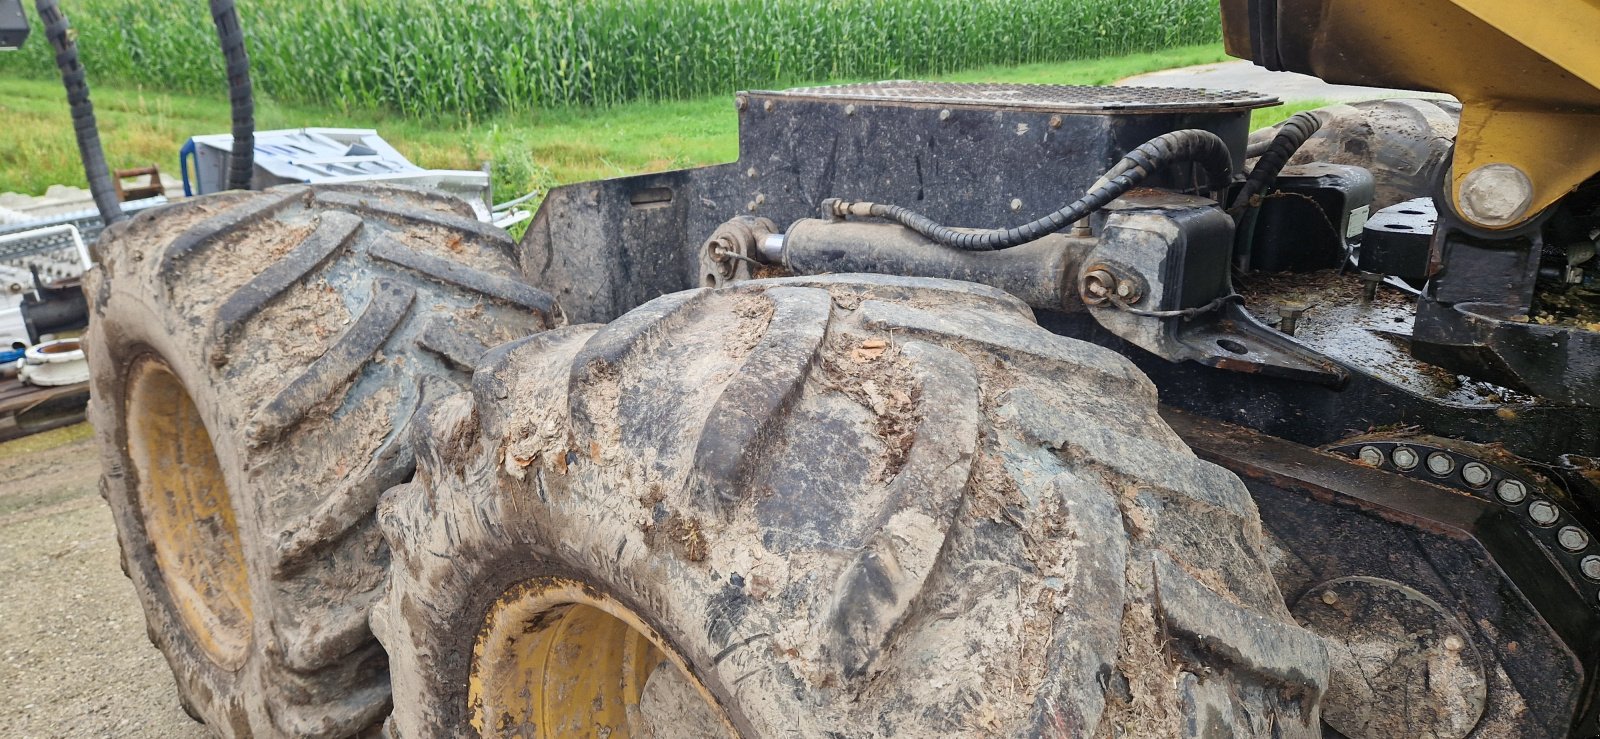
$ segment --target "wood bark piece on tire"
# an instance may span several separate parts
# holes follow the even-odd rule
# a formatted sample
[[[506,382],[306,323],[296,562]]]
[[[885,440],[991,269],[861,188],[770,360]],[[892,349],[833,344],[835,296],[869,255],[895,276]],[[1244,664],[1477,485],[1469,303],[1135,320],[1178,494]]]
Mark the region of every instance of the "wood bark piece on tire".
[[[434,403],[417,429],[418,475],[384,495],[378,520],[394,554],[389,588],[372,621],[394,664],[396,707],[388,728],[397,736],[698,736],[717,729],[746,736],[1315,736],[1329,662],[1321,641],[1294,624],[1270,575],[1255,505],[1236,476],[1196,458],[1157,415],[1155,388],[1122,356],[1041,330],[1023,303],[986,287],[936,280],[848,275],[763,281],[663,296],[606,325],[555,330],[491,351],[467,392]]]
[[[116,521],[125,567],[144,608],[151,640],[168,657],[184,708],[221,736],[350,736],[382,721],[390,705],[387,658],[367,627],[368,612],[383,583],[389,557],[371,515],[380,492],[409,478],[414,467],[410,428],[424,402],[459,391],[479,356],[469,350],[532,334],[560,321],[552,300],[537,291],[505,288],[517,275],[510,237],[471,222],[471,208],[459,200],[409,188],[358,186],[292,186],[260,192],[231,192],[153,209],[108,229],[97,245],[99,266],[86,279],[93,317],[86,341],[92,373],[92,414],[105,471],[102,488]],[[394,264],[373,252],[400,249],[430,256],[421,267]],[[438,336],[451,337],[451,357],[440,352]],[[443,261],[452,267],[447,274],[425,268]]]

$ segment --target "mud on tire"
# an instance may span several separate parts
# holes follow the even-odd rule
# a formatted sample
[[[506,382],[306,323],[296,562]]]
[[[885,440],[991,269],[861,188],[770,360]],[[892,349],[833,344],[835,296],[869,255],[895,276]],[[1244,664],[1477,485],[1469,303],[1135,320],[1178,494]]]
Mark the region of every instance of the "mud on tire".
[[[389,556],[371,517],[380,492],[407,479],[414,468],[411,427],[422,404],[458,391],[486,347],[542,330],[558,320],[551,298],[516,280],[513,242],[501,231],[478,223],[465,202],[417,190],[353,186],[291,187],[198,198],[140,215],[108,230],[97,246],[99,265],[86,282],[92,313],[87,352],[92,366],[93,417],[105,471],[101,489],[115,516],[124,563],[146,613],[149,635],[173,668],[185,709],[223,736],[347,736],[382,720],[390,706],[387,659],[367,627],[368,611],[383,582]]]
[[[1195,457],[1157,415],[1155,389],[1128,361],[1108,351],[1043,331],[1023,304],[1004,294],[961,282],[850,275],[765,281],[664,296],[607,325],[561,328],[492,351],[468,392],[435,403],[418,429],[418,475],[384,496],[378,519],[394,553],[390,585],[372,620],[395,665],[393,733],[410,738],[483,734],[700,736],[718,723],[745,736],[1319,736],[1318,705],[1329,671],[1322,642],[1294,624],[1269,573],[1255,506],[1238,478]]]

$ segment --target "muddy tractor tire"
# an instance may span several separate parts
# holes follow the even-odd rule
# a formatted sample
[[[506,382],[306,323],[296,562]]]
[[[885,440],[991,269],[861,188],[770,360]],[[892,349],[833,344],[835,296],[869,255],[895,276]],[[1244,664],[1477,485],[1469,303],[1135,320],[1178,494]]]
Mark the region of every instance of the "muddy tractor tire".
[[[1329,670],[1323,643],[1294,623],[1271,576],[1255,505],[1236,476],[1196,458],[1159,417],[1155,387],[1125,359],[1105,349],[1047,333],[1018,299],[977,285],[934,280],[846,275],[758,281],[661,297],[604,326],[565,327],[494,349],[466,392],[433,404],[418,427],[418,474],[383,497],[378,520],[393,552],[390,589],[373,611],[373,627],[392,658],[396,707],[389,730],[400,737],[511,736],[1319,736],[1319,705]]]
[[[92,415],[105,468],[101,489],[115,516],[125,569],[140,597],[151,639],[170,662],[185,709],[222,736],[346,737],[380,723],[390,707],[387,659],[366,625],[371,604],[381,591],[389,556],[371,515],[381,492],[408,479],[414,470],[411,427],[425,402],[457,393],[486,347],[543,330],[559,320],[551,297],[517,281],[512,241],[500,230],[480,224],[461,200],[403,188],[292,186],[260,192],[232,192],[147,211],[109,229],[97,244],[99,267],[86,279],[93,317],[86,344],[92,371]]]

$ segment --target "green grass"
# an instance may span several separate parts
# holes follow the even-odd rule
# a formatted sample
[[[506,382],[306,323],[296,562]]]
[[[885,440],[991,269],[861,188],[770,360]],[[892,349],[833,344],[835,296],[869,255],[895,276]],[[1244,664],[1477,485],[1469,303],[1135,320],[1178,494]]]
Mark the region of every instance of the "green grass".
[[[1327,100],[1299,100],[1297,101],[1290,101],[1275,107],[1253,110],[1251,126],[1252,130],[1278,123],[1299,112],[1324,107],[1330,104]]]
[[[816,79],[928,77],[986,65],[1010,66],[1121,55],[1220,40],[1220,19],[1216,0],[635,0],[348,0],[308,3],[303,0],[252,0],[238,4],[258,89],[281,100],[351,109],[380,107],[422,117],[436,111],[481,118],[499,112],[698,98],[728,94],[737,88],[781,86]],[[65,4],[85,60],[100,79],[196,94],[225,88],[213,27],[202,3],[140,0],[76,0]],[[42,34],[17,53],[0,56],[0,74],[45,77],[55,70]]]
[[[318,126],[375,127],[402,152],[423,167],[474,168],[487,159],[494,164],[496,192],[503,196],[577,181],[731,161],[737,158],[737,122],[730,95],[688,101],[633,103],[597,109],[567,109],[496,115],[484,119],[416,118],[389,111],[356,108],[347,112],[329,107],[283,103],[264,97],[257,102],[257,122],[260,129]],[[173,94],[148,87],[99,83],[90,65],[92,93],[109,162],[114,169],[155,164],[175,175],[178,147],[191,135],[229,131],[229,110],[222,90],[206,95]],[[0,77],[0,116],[6,131],[0,135],[0,190],[37,194],[53,183],[84,185],[63,90],[53,81]],[[1219,45],[1213,44],[1099,60],[976,69],[942,76],[955,81],[1047,82],[1066,84],[1102,84],[1139,73],[1226,59]]]
[[[0,443],[0,460],[47,450],[93,438],[93,428],[88,422],[75,424]]]

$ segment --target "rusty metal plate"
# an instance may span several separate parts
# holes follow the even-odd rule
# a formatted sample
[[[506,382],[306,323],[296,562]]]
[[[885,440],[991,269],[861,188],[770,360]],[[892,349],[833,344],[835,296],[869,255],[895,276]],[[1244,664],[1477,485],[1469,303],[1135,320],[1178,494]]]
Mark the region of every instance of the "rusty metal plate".
[[[779,92],[762,92],[754,94],[882,103],[894,102],[975,108],[1038,109],[1068,113],[1150,112],[1176,110],[1238,110],[1272,106],[1279,103],[1278,97],[1247,91],[1125,86],[1076,86],[1032,84],[962,83],[895,80],[841,85],[797,88]]]

